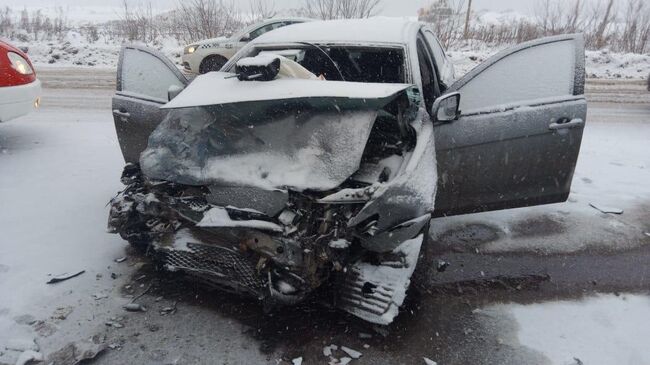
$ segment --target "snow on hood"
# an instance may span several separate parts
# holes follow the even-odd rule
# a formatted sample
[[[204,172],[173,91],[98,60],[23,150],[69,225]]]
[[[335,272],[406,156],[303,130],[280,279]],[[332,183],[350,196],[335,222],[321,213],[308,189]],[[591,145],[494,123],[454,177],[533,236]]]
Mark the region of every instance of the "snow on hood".
[[[321,190],[330,190],[341,184],[359,168],[360,161],[377,112],[373,110],[319,110],[299,104],[293,107],[282,104],[250,103],[244,106],[234,105],[173,109],[150,136],[148,147],[141,155],[140,162],[144,174],[150,178],[191,185],[250,186],[270,190],[287,187],[300,191],[308,189]]]
[[[408,88],[410,84],[369,83],[314,80],[291,78],[280,78],[270,81],[239,81],[232,73],[218,72],[212,72],[196,77],[190,85],[171,101],[163,106],[164,109],[182,108],[256,101],[264,101],[306,98],[336,98],[359,99],[380,99],[392,96]]]

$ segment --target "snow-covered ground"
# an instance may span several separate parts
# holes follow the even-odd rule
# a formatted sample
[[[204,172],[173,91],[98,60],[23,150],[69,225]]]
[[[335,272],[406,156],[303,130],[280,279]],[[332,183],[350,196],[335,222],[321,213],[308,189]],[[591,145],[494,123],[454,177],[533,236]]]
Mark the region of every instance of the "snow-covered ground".
[[[603,365],[618,364],[623,365],[650,364],[650,349],[647,342],[650,337],[650,326],[644,325],[650,321],[650,296],[633,294],[601,295],[588,296],[574,301],[563,300],[529,304],[499,304],[475,311],[478,317],[488,316],[503,323],[504,327],[515,328],[512,338],[504,337],[506,330],[501,333],[499,341],[513,347],[524,346],[539,353],[548,360],[549,365]]]
[[[123,166],[110,114],[104,110],[73,110],[60,108],[42,111],[0,126],[0,363],[15,363],[17,354],[36,339],[39,348],[48,353],[59,349],[68,342],[88,339],[105,326],[104,322],[116,313],[122,314],[121,305],[127,302],[117,290],[129,263],[116,264],[113,260],[124,255],[125,244],[118,236],[106,234],[107,202],[121,186],[117,178]],[[54,275],[75,272],[85,270],[81,276],[56,284],[45,284]]]

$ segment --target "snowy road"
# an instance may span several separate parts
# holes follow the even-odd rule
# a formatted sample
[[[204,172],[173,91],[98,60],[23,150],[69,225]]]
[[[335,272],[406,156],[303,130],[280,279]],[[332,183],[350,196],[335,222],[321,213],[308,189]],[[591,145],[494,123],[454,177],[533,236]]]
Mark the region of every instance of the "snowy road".
[[[312,302],[265,317],[255,303],[207,291],[171,277],[154,273],[147,260],[130,251],[119,237],[105,233],[108,201],[120,187],[119,176],[123,165],[110,115],[110,74],[98,77],[99,83],[88,84],[85,77],[64,72],[62,77],[45,74],[46,88],[41,111],[0,126],[0,364],[14,364],[20,351],[37,347],[52,360],[52,353],[75,341],[77,348],[106,348],[96,364],[274,364],[302,356],[305,364],[327,364],[322,347],[331,344],[343,345],[364,353],[351,364],[424,364],[423,356],[444,364],[636,364],[649,363],[650,279],[650,115],[650,102],[645,94],[619,98],[616,104],[590,104],[588,124],[569,202],[563,204],[439,219],[433,222],[431,233],[437,245],[429,247],[418,269],[406,307],[386,337],[363,322]],[[85,273],[61,284],[47,285],[48,276],[85,269]],[[149,309],[141,313],[124,312],[122,305],[149,289],[138,301]],[[589,202],[625,209],[621,216],[602,214],[589,206]],[[439,259],[451,263],[445,272],[435,270]],[[113,259],[127,255],[126,262],[116,263]],[[71,354],[70,346],[58,354]],[[340,350],[333,356],[344,357]]]

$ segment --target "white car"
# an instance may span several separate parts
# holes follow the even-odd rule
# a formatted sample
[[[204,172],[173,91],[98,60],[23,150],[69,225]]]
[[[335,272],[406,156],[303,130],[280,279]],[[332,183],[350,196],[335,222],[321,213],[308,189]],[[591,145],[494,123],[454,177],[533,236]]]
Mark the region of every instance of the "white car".
[[[276,18],[266,20],[262,22],[254,24],[229,37],[222,37],[203,40],[193,43],[185,47],[182,58],[182,64],[186,72],[194,74],[203,74],[212,71],[217,71],[237,52],[249,42],[265,33],[288,25],[306,22],[312,20],[305,18]]]

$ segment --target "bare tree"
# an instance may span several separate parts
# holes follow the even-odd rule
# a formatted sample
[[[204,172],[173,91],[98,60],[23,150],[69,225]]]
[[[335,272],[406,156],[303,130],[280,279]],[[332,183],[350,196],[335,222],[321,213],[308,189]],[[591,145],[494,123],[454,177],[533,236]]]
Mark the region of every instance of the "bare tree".
[[[375,15],[382,0],[304,0],[304,4],[299,13],[309,17],[326,20],[335,19],[366,18]]]
[[[134,8],[130,7],[128,0],[123,0],[122,5],[122,12],[120,15],[119,27],[122,27],[123,38],[133,41],[137,40],[147,43],[152,43],[159,38],[159,34],[154,17],[153,10],[151,2],[146,3],[144,7],[139,6]]]
[[[595,34],[596,48],[600,49],[604,47],[605,43],[605,33],[607,29],[614,19],[614,12],[613,10],[614,0],[608,0],[607,6],[605,11],[599,23]]]
[[[250,14],[250,21],[253,22],[264,19],[272,18],[277,15],[275,0],[249,0]]]
[[[462,31],[464,15],[464,0],[436,0],[430,7],[426,8],[420,9],[418,13],[420,21],[429,23],[438,38],[446,48],[453,45],[462,38]]]
[[[636,53],[644,53],[648,48],[648,43],[650,35],[650,7],[641,0],[629,0],[627,6],[624,16],[624,26],[621,34],[620,45],[626,51]]]
[[[179,30],[179,39],[189,43],[199,39],[212,38],[231,34],[243,25],[242,17],[234,2],[229,2],[213,0],[192,0],[182,2],[176,11],[173,21],[173,26]]]
[[[465,21],[465,25],[464,29],[463,36],[464,39],[468,39],[470,26],[470,20],[471,12],[472,0],[469,0],[468,3],[466,16]]]

